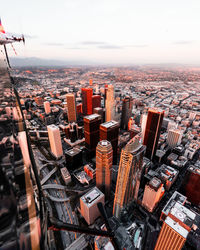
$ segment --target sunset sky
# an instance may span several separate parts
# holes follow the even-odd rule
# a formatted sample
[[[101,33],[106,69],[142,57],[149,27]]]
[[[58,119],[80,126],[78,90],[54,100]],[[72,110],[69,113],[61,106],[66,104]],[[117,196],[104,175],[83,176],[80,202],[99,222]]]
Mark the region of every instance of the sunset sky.
[[[114,63],[121,64],[156,63],[171,63],[200,64],[200,1],[198,0],[136,0],[39,0],[7,0],[1,2],[1,15],[2,23],[6,31],[13,32],[19,34],[24,33],[26,38],[26,46],[18,45],[14,45],[20,57],[37,57],[46,59],[50,59],[86,62],[91,63],[110,64]],[[9,48],[9,55],[15,56],[13,51]]]

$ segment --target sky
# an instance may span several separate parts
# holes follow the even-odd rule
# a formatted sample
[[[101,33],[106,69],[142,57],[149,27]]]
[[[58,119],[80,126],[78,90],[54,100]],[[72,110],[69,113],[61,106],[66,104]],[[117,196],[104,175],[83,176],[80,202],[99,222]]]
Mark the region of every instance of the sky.
[[[200,65],[200,1],[198,0],[87,0],[19,0],[15,1],[11,0],[1,1],[1,11],[0,15],[5,31],[21,34],[25,34],[26,40],[26,46],[16,44],[15,47],[19,57],[36,57],[46,59],[86,62],[93,64],[132,64],[169,63],[196,64]],[[15,56],[14,52],[9,47],[9,52],[10,56]]]

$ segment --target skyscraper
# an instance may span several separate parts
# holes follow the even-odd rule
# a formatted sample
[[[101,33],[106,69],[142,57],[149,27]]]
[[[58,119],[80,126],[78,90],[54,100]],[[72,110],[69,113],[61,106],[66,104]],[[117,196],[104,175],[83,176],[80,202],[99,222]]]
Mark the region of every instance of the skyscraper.
[[[110,142],[106,140],[103,140],[99,142],[96,148],[96,186],[107,196],[105,197],[109,197],[110,191],[111,180],[111,176],[112,172],[111,171],[113,159],[113,153],[112,146]]]
[[[76,108],[75,95],[72,93],[68,93],[66,96],[67,106],[68,118],[68,122],[76,122]]]
[[[44,105],[45,113],[48,114],[52,113],[51,112],[50,102],[46,101],[45,100]]]
[[[173,148],[180,144],[181,142],[182,137],[182,133],[181,130],[177,129],[170,129],[168,132],[167,138],[167,142],[170,147]]]
[[[112,145],[113,151],[113,163],[116,164],[117,158],[117,153],[118,141],[119,127],[119,123],[115,121],[111,120],[112,121],[106,122],[100,125],[100,140],[105,140],[109,141]]]
[[[133,103],[131,98],[129,97],[125,97],[122,101],[122,108],[121,123],[120,127],[125,130],[127,130],[128,126],[128,123],[130,116],[131,118],[132,104]]]
[[[152,212],[157,204],[160,200],[162,192],[163,186],[162,182],[157,177],[153,177],[152,179],[145,187],[142,203],[143,206],[150,212]]]
[[[115,102],[114,91],[114,87],[113,85],[109,85],[107,86],[106,95],[106,100],[105,104],[106,112],[106,120],[107,122],[111,120],[115,120]]]
[[[145,114],[142,114],[141,121],[141,126],[142,140],[144,141],[145,130],[146,126],[147,118],[147,114],[143,113]]]
[[[84,127],[85,141],[87,150],[92,153],[93,152],[95,152],[97,144],[99,141],[99,128],[101,121],[101,116],[97,114],[91,114],[93,115],[85,116],[84,119]]]
[[[82,88],[82,105],[83,115],[91,115],[92,113],[92,101],[93,89],[91,88]]]
[[[49,138],[50,146],[52,152],[55,157],[59,157],[63,155],[63,152],[61,140],[60,131],[58,127],[56,125],[52,124],[53,125],[49,125],[47,126],[48,134]]]
[[[190,165],[185,174],[181,189],[182,193],[187,196],[188,200],[197,206],[200,206],[200,193],[199,195],[200,187],[200,167],[196,166]]]
[[[80,200],[80,207],[81,213],[84,218],[88,224],[89,225],[93,223],[94,223],[95,219],[100,216],[100,213],[98,208],[97,205],[100,201],[104,206],[105,201],[105,197],[103,193],[96,187],[95,187],[81,197]]]
[[[158,239],[156,243],[155,250],[168,249],[172,249],[181,250],[185,242],[197,215],[193,212],[178,202],[176,202],[171,209],[168,215],[163,223]]]
[[[118,218],[120,215],[121,211],[125,205],[128,205],[133,199],[137,201],[140,182],[143,164],[143,158],[145,151],[146,147],[142,145],[141,140],[141,136],[140,134],[135,136],[132,140],[128,142],[124,149],[122,149],[119,167],[116,187],[115,194],[114,202],[113,211],[114,216]]]
[[[93,95],[92,98],[92,111],[94,114],[94,109],[96,108],[100,108],[101,106],[101,96],[99,95]]]
[[[103,121],[103,115],[104,111],[103,113],[103,108],[97,107],[98,108],[94,108],[94,113],[101,115],[102,119],[102,123]]]
[[[152,160],[156,152],[158,141],[159,139],[162,122],[164,115],[164,111],[162,111],[158,109],[153,108],[149,108],[148,113],[145,131],[143,144],[146,145],[146,156],[150,159]]]
[[[93,80],[91,78],[89,81],[89,85],[92,86],[93,84]]]

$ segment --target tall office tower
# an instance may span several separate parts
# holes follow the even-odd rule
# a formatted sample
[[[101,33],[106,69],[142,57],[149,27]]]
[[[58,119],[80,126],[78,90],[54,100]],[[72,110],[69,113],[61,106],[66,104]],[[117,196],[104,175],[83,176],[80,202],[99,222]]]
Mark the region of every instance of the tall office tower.
[[[95,219],[100,216],[100,213],[98,208],[97,205],[100,201],[104,206],[105,201],[105,197],[103,193],[96,187],[94,187],[94,188],[85,194],[80,198],[80,205],[81,213],[84,218],[88,224],[89,225],[93,223],[94,223]]]
[[[76,122],[77,119],[76,114],[76,106],[75,95],[72,93],[68,93],[66,96],[67,106],[68,118],[68,122]]]
[[[170,129],[168,132],[167,138],[167,142],[170,147],[173,148],[180,144],[181,143],[182,135],[182,131],[178,129]]]
[[[145,130],[146,126],[147,118],[147,114],[143,113],[145,114],[142,114],[141,122],[141,126],[142,140],[144,141]]]
[[[106,93],[106,100],[105,104],[106,112],[106,120],[107,122],[113,120],[115,120],[115,103],[114,90],[114,86],[112,85],[108,85]]]
[[[49,141],[50,143],[50,147],[52,152],[55,157],[59,157],[63,155],[63,152],[61,140],[60,131],[58,127],[52,124],[53,125],[49,125],[47,126]]]
[[[93,95],[92,98],[92,111],[94,114],[94,109],[96,108],[100,108],[101,106],[101,96],[99,95]]]
[[[97,114],[92,114],[94,115],[91,115],[84,117],[84,127],[85,141],[87,150],[92,153],[95,152],[97,144],[99,141],[99,128],[101,121],[101,116]]]
[[[92,113],[92,101],[93,89],[91,88],[83,88],[81,89],[82,91],[82,105],[83,115],[91,115]]]
[[[103,115],[104,111],[103,113],[103,108],[99,107],[95,108],[94,109],[94,113],[97,114],[101,115],[102,119],[102,123],[103,121]]]
[[[200,167],[191,165],[187,170],[186,174],[185,174],[181,189],[181,191],[186,197],[187,195],[188,200],[197,206],[200,206],[200,193],[199,195],[200,187]]]
[[[121,123],[120,125],[121,129],[127,130],[128,126],[129,119],[131,116],[132,109],[133,103],[132,99],[129,97],[125,97],[122,101],[122,108]]]
[[[77,115],[81,114],[83,112],[82,109],[82,103],[76,105],[76,109]]]
[[[158,141],[159,139],[162,122],[164,115],[164,111],[162,111],[158,109],[153,108],[149,108],[147,118],[146,126],[145,131],[143,144],[146,145],[146,156],[150,159],[152,160],[156,152]]]
[[[91,78],[89,81],[89,85],[92,86],[93,84],[93,80]]]
[[[113,150],[113,164],[116,164],[117,160],[117,153],[118,141],[119,127],[119,123],[111,120],[112,121],[106,122],[100,125],[100,140],[106,140],[110,142],[112,146]]]
[[[52,113],[51,112],[50,102],[46,101],[45,100],[44,105],[45,113],[48,114]]]
[[[143,158],[145,151],[146,147],[142,145],[141,140],[141,134],[137,135],[131,140],[128,143],[122,151],[120,160],[118,174],[114,200],[113,213],[115,217],[119,218],[121,211],[125,205],[128,205],[132,200],[133,198],[136,202],[137,201],[140,182],[143,164]]]
[[[152,212],[160,200],[163,192],[162,189],[163,189],[163,185],[161,181],[161,180],[156,177],[153,177],[149,183],[145,187],[142,203],[143,206],[150,212]]]
[[[130,117],[129,121],[128,122],[128,129],[129,131],[133,129],[135,124],[135,121],[133,117]]]
[[[105,197],[109,197],[110,193],[111,177],[112,174],[111,169],[112,171],[113,153],[112,146],[110,142],[106,140],[103,140],[99,142],[96,148],[96,186],[107,196]]]
[[[178,126],[179,125],[175,122],[171,120],[168,122],[167,128],[167,132],[171,129],[176,129]]]
[[[168,249],[177,250],[181,250],[184,245],[188,235],[195,220],[198,215],[193,212],[178,202],[175,202],[168,215],[163,223],[159,236],[156,243],[155,250]]]

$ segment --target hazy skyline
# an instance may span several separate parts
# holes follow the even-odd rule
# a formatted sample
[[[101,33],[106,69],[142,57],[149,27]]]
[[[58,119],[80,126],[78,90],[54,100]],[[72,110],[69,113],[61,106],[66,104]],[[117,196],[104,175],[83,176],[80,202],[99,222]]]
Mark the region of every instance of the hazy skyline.
[[[1,17],[3,25],[6,31],[17,33],[24,33],[26,38],[26,46],[18,45],[14,45],[20,57],[37,57],[47,59],[51,59],[106,64],[165,63],[200,64],[200,33],[198,32],[200,21],[200,1],[196,0],[187,1],[185,0],[174,0],[163,1],[155,0],[151,1],[145,0],[140,1],[130,0],[67,0],[53,1],[42,0],[28,1],[22,0],[14,1],[8,0],[1,3]],[[9,55],[14,56],[13,50],[9,48]]]

